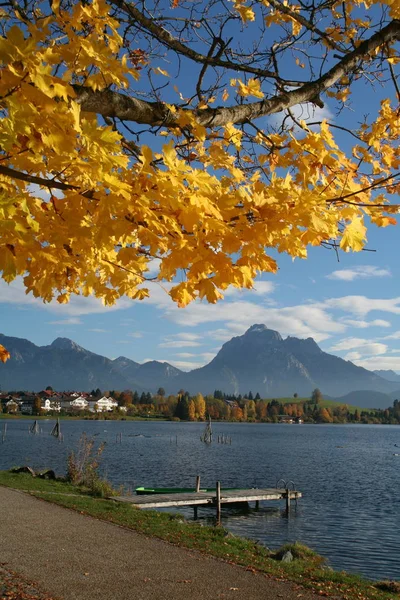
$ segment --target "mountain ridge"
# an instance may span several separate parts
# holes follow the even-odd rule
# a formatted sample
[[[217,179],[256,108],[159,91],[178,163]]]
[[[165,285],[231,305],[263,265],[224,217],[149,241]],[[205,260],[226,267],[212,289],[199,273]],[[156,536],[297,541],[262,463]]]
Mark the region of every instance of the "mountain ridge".
[[[202,367],[188,372],[183,372],[167,362],[152,361],[142,364],[122,356],[113,360],[87,350],[68,338],[57,338],[49,346],[37,346],[28,340],[0,335],[0,342],[11,352],[11,359],[4,365],[0,365],[0,384],[3,389],[26,389],[38,391],[49,385],[56,389],[73,389],[88,391],[98,387],[103,390],[128,389],[156,392],[159,387],[163,387],[167,393],[176,393],[180,389],[209,394],[218,389],[231,394],[244,394],[251,390],[265,398],[293,396],[294,392],[301,396],[309,396],[316,386],[329,396],[341,396],[361,390],[391,394],[398,390],[399,384],[334,355],[324,352],[312,338],[303,339],[289,336],[284,340],[280,333],[262,324],[253,324],[243,335],[234,337],[223,344],[220,350],[210,362]]]

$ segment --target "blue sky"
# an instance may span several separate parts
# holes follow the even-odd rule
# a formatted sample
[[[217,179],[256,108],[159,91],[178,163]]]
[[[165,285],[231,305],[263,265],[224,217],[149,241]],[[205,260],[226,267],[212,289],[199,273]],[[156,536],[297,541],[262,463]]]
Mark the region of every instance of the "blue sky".
[[[340,264],[333,252],[319,248],[311,249],[308,260],[292,260],[285,256],[278,257],[280,269],[277,275],[265,275],[257,281],[254,291],[228,291],[225,300],[213,306],[199,301],[183,309],[178,309],[161,286],[153,284],[151,300],[139,302],[123,299],[114,308],[107,308],[94,298],[75,297],[69,305],[47,304],[24,293],[21,281],[17,280],[10,285],[0,282],[0,331],[7,335],[26,338],[39,345],[50,344],[57,336],[68,337],[87,349],[112,358],[122,355],[140,362],[152,359],[167,361],[185,370],[203,365],[210,361],[225,341],[236,335],[242,335],[251,324],[262,323],[286,336],[314,337],[323,349],[371,369],[378,368],[400,370],[400,265],[397,257],[399,232],[397,227],[381,229],[370,227],[368,247],[377,251],[340,255]]]

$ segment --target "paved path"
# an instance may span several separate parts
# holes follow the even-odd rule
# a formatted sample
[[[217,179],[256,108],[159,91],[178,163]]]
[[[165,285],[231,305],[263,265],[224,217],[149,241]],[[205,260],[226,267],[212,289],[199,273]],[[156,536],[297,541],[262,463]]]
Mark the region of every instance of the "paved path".
[[[242,568],[167,543],[78,513],[34,498],[22,492],[0,487],[0,563],[6,563],[6,568],[15,570],[30,580],[38,581],[46,592],[65,600],[178,600],[277,600],[281,598],[285,600],[316,600],[318,596],[304,590],[294,584],[272,580],[261,574],[254,574]]]

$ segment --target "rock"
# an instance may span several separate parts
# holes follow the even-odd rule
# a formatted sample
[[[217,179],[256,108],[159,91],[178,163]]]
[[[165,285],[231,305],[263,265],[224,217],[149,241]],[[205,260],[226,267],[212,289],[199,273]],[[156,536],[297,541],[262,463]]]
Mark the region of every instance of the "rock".
[[[33,469],[28,466],[23,466],[21,467],[16,467],[10,470],[13,473],[30,473],[34,478],[36,475]]]
[[[38,477],[42,479],[55,480],[56,480],[56,476],[55,472],[51,469],[49,469],[37,474]]]
[[[289,550],[285,552],[282,557],[281,562],[288,563],[292,562],[294,559],[293,555],[290,550]]]

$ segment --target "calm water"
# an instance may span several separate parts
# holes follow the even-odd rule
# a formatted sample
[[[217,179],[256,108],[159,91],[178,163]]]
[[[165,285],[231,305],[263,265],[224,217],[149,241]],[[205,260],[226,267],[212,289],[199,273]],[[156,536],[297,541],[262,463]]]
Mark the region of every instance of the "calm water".
[[[213,486],[218,479],[227,487],[274,486],[279,478],[292,479],[304,495],[288,519],[284,512],[284,503],[266,503],[260,511],[247,513],[223,509],[223,525],[234,533],[259,540],[272,549],[288,541],[301,541],[327,557],[334,568],[361,573],[368,577],[400,579],[400,456],[392,455],[400,450],[400,426],[245,424],[215,423],[214,433],[232,436],[232,445],[203,445],[199,438],[205,426],[198,423],[95,421],[61,421],[64,444],[49,435],[55,421],[41,421],[42,435],[28,435],[29,420],[9,421],[5,443],[0,445],[0,470],[23,464],[38,468],[53,467],[60,475],[64,472],[68,453],[76,444],[82,432],[95,436],[96,442],[107,442],[102,461],[104,472],[113,484],[122,484],[131,489],[141,485],[170,486],[193,486],[197,474],[201,475],[202,485]],[[199,508],[199,517],[208,520],[215,515],[211,509]],[[116,444],[116,433],[123,433],[122,444]],[[192,510],[179,510],[188,517],[192,518]]]

